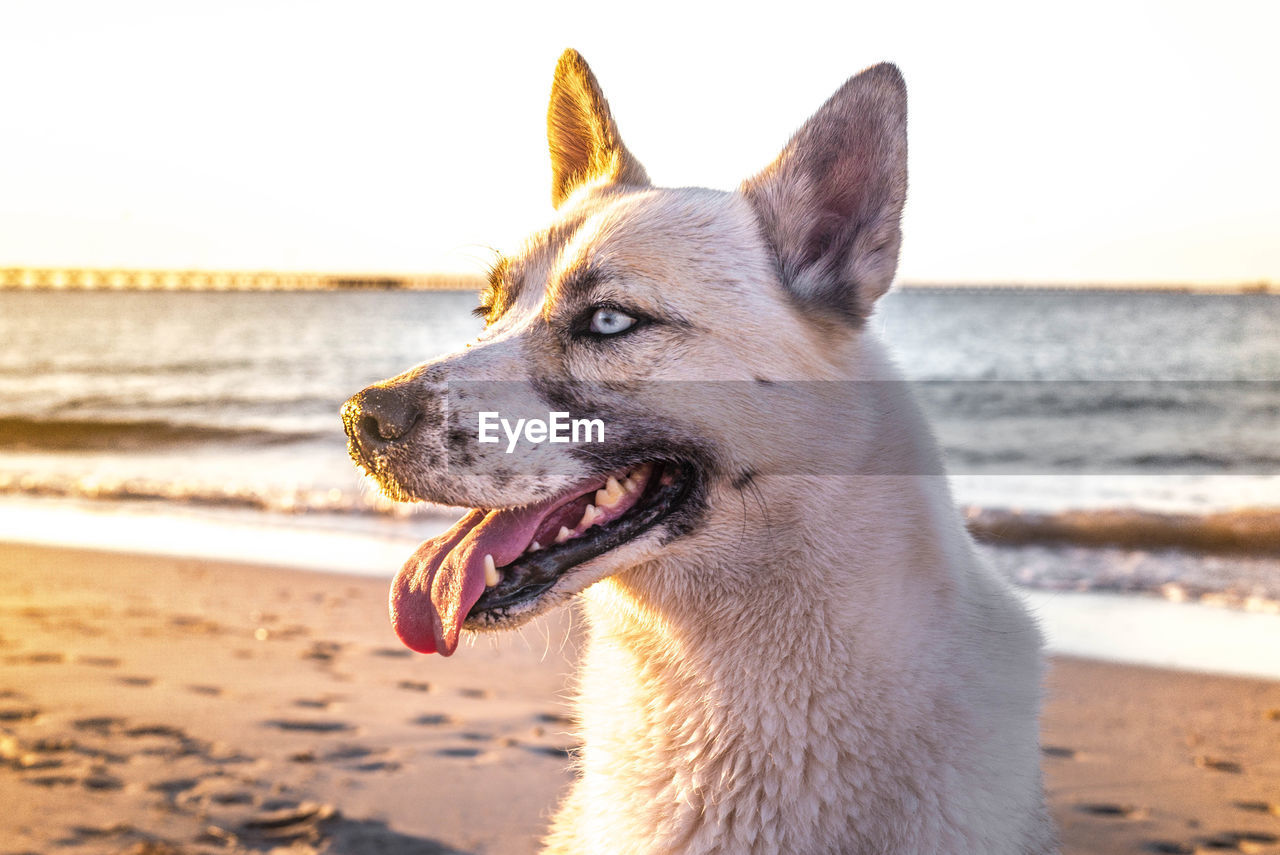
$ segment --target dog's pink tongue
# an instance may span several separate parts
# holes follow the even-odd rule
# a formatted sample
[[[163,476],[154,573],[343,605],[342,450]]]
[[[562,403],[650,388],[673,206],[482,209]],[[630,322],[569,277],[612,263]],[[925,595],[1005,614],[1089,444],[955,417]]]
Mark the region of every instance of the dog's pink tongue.
[[[406,646],[418,652],[451,655],[456,648],[461,627],[469,611],[485,590],[484,557],[490,553],[497,565],[502,566],[515,560],[531,541],[536,529],[553,507],[549,503],[526,508],[488,511],[472,510],[446,533],[421,544],[396,576],[390,594],[390,611],[393,628]]]

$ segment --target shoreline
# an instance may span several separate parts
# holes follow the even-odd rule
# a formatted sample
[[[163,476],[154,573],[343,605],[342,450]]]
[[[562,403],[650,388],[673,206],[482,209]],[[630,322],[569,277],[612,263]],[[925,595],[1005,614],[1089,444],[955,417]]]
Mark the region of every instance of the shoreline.
[[[422,540],[444,532],[455,520],[447,514],[421,516],[410,524],[395,519],[356,519],[320,514],[268,518],[257,512],[228,509],[178,513],[163,503],[117,508],[107,503],[16,501],[0,498],[0,549],[7,543],[164,557],[184,561],[265,564],[308,572],[340,572],[388,581]],[[1165,584],[1160,589],[1126,591],[1014,586],[1043,624],[1049,653],[1210,673],[1280,679],[1280,656],[1268,655],[1268,650],[1280,650],[1280,620],[1275,599],[1209,596],[1198,602],[1186,586]],[[1138,551],[1127,552],[1071,547],[978,544],[979,552],[1012,575],[1017,564],[1072,566],[1072,562],[1109,562],[1118,565],[1111,582],[1127,582],[1130,558],[1141,557],[1147,565],[1176,560],[1195,560],[1195,555]]]
[[[6,852],[135,853],[210,853],[292,846],[291,852],[530,853],[568,782],[575,738],[564,700],[578,640],[571,611],[561,610],[521,632],[473,640],[449,658],[414,656],[399,645],[386,622],[386,579],[209,560],[0,544],[0,797],[10,808],[0,820]],[[1068,855],[1215,850],[1280,853],[1280,682],[1215,676],[1054,656],[1048,676],[1042,738],[1047,792]]]

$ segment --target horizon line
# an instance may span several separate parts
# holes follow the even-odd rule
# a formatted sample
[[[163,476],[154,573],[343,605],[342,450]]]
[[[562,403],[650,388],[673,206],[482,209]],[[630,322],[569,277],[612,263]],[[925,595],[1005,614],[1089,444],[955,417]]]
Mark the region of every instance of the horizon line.
[[[449,271],[423,272],[318,271],[250,269],[0,266],[0,290],[207,291],[256,290],[347,290],[370,289],[403,290],[476,290],[484,285],[484,274]],[[1280,284],[1263,279],[1240,282],[1097,281],[1048,281],[997,279],[986,281],[958,280],[905,280],[895,283],[896,288],[907,290],[1112,290],[1239,294],[1280,294]]]

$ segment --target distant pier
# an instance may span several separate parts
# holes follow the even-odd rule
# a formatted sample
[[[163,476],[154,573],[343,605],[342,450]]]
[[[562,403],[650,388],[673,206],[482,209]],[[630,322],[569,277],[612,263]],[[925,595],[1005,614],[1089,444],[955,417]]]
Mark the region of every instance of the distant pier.
[[[112,290],[201,291],[434,290],[476,290],[482,283],[480,278],[456,274],[374,274],[243,271],[164,270],[67,268],[12,268],[0,268],[0,289],[43,290]]]

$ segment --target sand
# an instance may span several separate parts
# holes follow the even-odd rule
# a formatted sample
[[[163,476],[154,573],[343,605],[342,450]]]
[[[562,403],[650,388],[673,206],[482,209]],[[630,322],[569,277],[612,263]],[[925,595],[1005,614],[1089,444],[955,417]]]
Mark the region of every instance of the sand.
[[[393,638],[385,618],[386,580],[197,561],[0,544],[0,853],[223,853],[227,852],[442,853],[531,853],[568,781],[574,743],[563,700],[576,646],[569,611],[517,634],[465,646],[451,659],[411,655]],[[1048,681],[1043,743],[1047,788],[1067,853],[1280,852],[1280,684],[1058,658]]]

